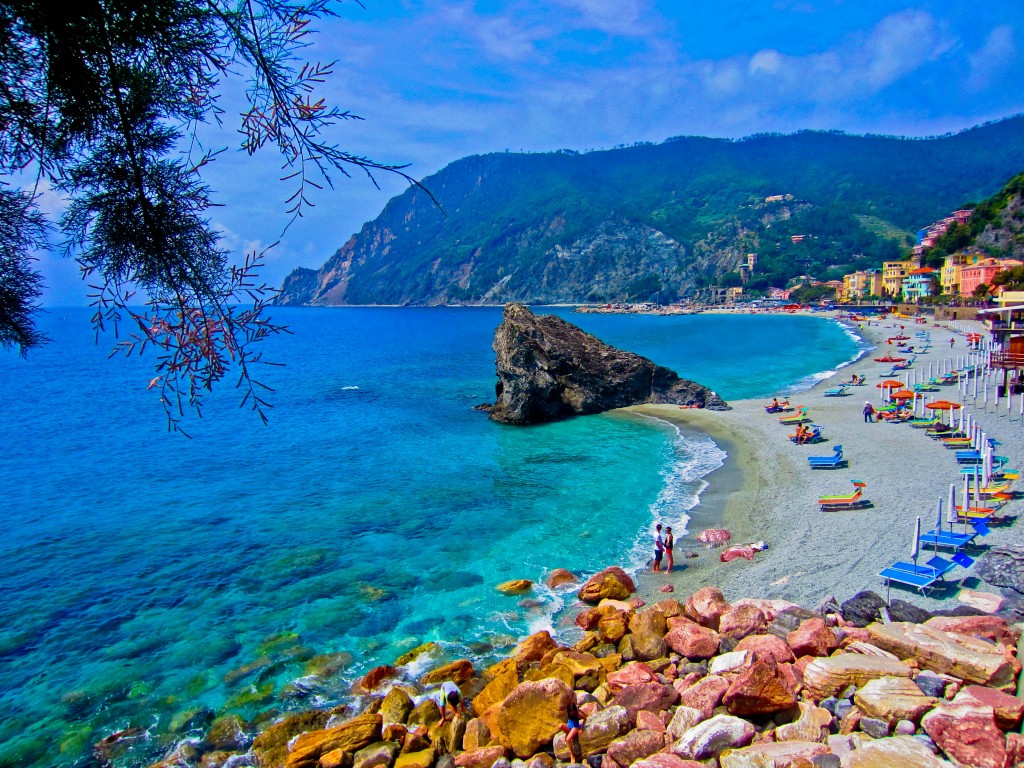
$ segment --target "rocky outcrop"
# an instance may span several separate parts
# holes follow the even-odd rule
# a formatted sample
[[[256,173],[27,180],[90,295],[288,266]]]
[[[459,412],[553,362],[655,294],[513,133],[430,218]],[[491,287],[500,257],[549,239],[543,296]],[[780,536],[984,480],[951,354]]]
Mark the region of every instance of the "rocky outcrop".
[[[522,425],[541,423],[643,403],[664,403],[720,409],[728,407],[715,393],[703,386],[680,378],[672,371],[635,354],[615,349],[560,318],[550,315],[539,317],[522,304],[507,304],[503,321],[496,331],[493,346],[497,356],[496,401],[490,412],[491,418],[502,423]]]
[[[1018,593],[1024,594],[1024,546],[1007,545],[992,548],[979,559],[976,569],[977,576],[990,584],[1011,589]]]
[[[246,758],[245,722],[214,721],[202,742],[181,744],[151,768],[234,764],[234,755],[266,768],[553,768],[570,757],[563,730],[570,702],[575,701],[584,720],[578,744],[587,764],[615,768],[696,768],[718,764],[722,768],[807,768],[814,766],[948,768],[953,765],[999,768],[1024,765],[1024,737],[1015,732],[1024,716],[1024,703],[1014,695],[1021,670],[1014,652],[1019,632],[996,616],[932,617],[924,625],[910,622],[871,623],[865,628],[850,627],[831,602],[815,613],[792,605],[727,601],[719,590],[708,586],[682,601],[667,600],[650,607],[610,597],[585,610],[584,636],[570,649],[544,630],[527,637],[504,659],[482,671],[463,658],[415,678],[405,663],[394,666],[381,680],[395,680],[386,696],[383,685],[372,687],[365,713],[351,717],[345,708],[286,717],[257,736]],[[442,678],[456,680],[472,702],[472,717],[460,713],[442,723],[431,684]],[[650,658],[640,661],[633,651],[649,648]],[[590,583],[599,588],[616,568]]]

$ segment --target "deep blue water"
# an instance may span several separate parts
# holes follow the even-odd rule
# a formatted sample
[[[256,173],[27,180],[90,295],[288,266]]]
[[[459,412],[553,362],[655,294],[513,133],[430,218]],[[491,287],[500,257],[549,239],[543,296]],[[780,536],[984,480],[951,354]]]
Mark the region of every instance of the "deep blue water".
[[[653,520],[682,525],[723,453],[703,435],[681,435],[666,424],[626,414],[609,414],[531,428],[500,427],[471,407],[493,399],[494,356],[490,346],[500,309],[277,309],[273,314],[294,332],[266,343],[267,358],[284,363],[261,377],[275,389],[269,427],[238,405],[239,395],[228,382],[209,398],[203,420],[187,419],[192,441],[167,432],[155,391],[146,391],[152,360],[107,360],[111,339],[94,344],[85,308],[50,310],[42,322],[53,342],[24,359],[0,352],[0,564],[0,765],[73,766],[100,737],[130,726],[145,726],[149,734],[114,756],[117,766],[145,765],[184,734],[171,732],[196,706],[245,716],[338,701],[358,674],[428,640],[443,641],[443,657],[486,657],[541,626],[560,630],[560,596],[541,589],[528,601],[499,595],[494,585],[512,578],[538,579],[555,566],[586,574],[611,564],[640,565]],[[576,315],[557,311],[609,343],[642,354],[714,389],[727,400],[758,397],[797,388],[855,356],[857,342],[835,323],[805,317]],[[322,654],[342,654],[338,674],[308,676]]]

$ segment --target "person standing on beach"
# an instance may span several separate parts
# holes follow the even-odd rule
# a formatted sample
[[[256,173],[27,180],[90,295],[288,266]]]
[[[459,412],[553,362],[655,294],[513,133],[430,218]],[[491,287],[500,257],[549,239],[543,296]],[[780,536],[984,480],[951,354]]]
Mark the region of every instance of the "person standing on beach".
[[[874,408],[870,401],[865,401],[864,405],[863,410],[864,419],[865,423],[873,423]]]
[[[660,572],[663,553],[662,525],[660,523],[656,525],[655,548],[652,572]]]
[[[674,537],[671,527],[667,527],[664,541],[664,545],[666,564],[665,572],[671,572],[674,565],[673,553],[674,545]]]
[[[951,337],[949,343],[951,349],[953,348],[955,341],[955,337]]]

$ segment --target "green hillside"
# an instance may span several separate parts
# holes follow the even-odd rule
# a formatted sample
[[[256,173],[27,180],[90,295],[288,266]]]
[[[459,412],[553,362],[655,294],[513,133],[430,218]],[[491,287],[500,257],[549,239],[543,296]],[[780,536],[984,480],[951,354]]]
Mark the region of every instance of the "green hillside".
[[[282,304],[414,304],[584,301],[638,299],[657,293],[664,299],[691,293],[702,286],[737,281],[736,264],[748,252],[758,253],[757,267],[746,286],[755,290],[783,284],[792,276],[807,273],[824,279],[900,256],[911,233],[967,201],[985,199],[1024,167],[1024,118],[1016,117],[941,138],[913,139],[820,132],[754,136],[738,141],[692,137],[591,153],[495,154],[463,158],[423,181],[445,208],[444,216],[421,191],[411,189],[396,198],[318,270],[298,270],[285,281]]]

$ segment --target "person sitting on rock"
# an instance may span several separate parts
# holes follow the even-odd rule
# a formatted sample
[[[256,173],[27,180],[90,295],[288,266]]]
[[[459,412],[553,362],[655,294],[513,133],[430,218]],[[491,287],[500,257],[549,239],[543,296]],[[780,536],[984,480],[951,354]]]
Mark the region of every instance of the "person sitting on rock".
[[[570,700],[567,707],[566,723],[559,726],[559,730],[566,735],[566,745],[569,752],[570,762],[581,763],[583,757],[581,748],[579,744],[579,735],[586,720],[580,714],[574,695]],[[578,752],[579,758],[575,757]]]
[[[451,707],[453,718],[458,712],[468,716],[466,705],[457,686],[452,681],[446,681],[441,684],[441,694],[440,707],[442,719],[442,723],[447,722],[447,707]]]

